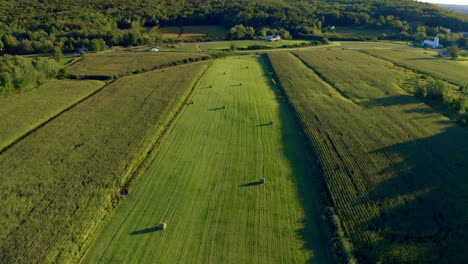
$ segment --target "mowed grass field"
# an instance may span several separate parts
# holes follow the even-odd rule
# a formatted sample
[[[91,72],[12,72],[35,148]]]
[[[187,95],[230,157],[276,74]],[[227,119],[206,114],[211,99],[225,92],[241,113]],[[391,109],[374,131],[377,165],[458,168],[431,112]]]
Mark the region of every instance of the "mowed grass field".
[[[194,53],[178,52],[152,52],[148,50],[146,51],[133,52],[131,51],[109,51],[97,53],[86,54],[85,57],[72,65],[66,68],[66,73],[69,75],[79,79],[86,78],[98,78],[105,79],[117,77],[129,74],[137,71],[139,72],[151,70],[163,66],[172,64],[186,60],[199,58],[206,55]]]
[[[2,263],[69,263],[75,261],[86,246],[85,242],[94,231],[98,223],[114,206],[122,185],[133,173],[153,146],[206,67],[207,63],[200,62],[124,77],[107,86],[93,96],[70,109],[23,139],[0,155],[0,207],[2,211],[0,218],[0,258]]]
[[[393,263],[463,263],[468,257],[466,246],[468,215],[466,208],[468,200],[468,159],[468,131],[430,108],[416,98],[398,90],[399,82],[398,76],[386,87],[377,82],[382,76],[395,74],[395,68],[386,70],[384,60],[380,67],[369,60],[351,59],[349,51],[333,52],[334,58],[326,57],[332,53],[297,53],[303,58],[310,62],[308,67],[295,56],[289,53],[272,53],[268,55],[275,72],[291,103],[300,119],[320,161],[329,193],[345,237],[352,245],[348,250],[359,262],[366,263],[386,262]],[[320,78],[309,67],[328,66],[326,71],[320,71],[327,79]],[[360,101],[356,102],[343,96],[343,91],[348,91],[352,100],[354,94],[359,95]],[[369,77],[349,79],[347,84],[341,78],[354,75]],[[336,64],[346,63],[348,67],[328,67],[331,61]],[[363,87],[363,92],[359,91],[359,87]]]
[[[99,81],[80,81],[58,80],[49,81],[34,89],[28,91],[3,98],[0,98],[0,151],[13,142],[38,126],[89,95],[105,84]]]
[[[191,100],[193,104],[188,105],[166,135],[147,168],[130,188],[128,197],[104,226],[81,263],[193,263],[326,263],[331,261],[326,229],[322,222],[319,179],[320,173],[312,162],[292,116],[285,104],[279,99],[279,92],[273,88],[262,57],[242,56],[216,60],[201,80]],[[161,221],[167,222],[167,229],[163,231],[157,229]],[[266,185],[257,184],[260,178],[266,178]]]

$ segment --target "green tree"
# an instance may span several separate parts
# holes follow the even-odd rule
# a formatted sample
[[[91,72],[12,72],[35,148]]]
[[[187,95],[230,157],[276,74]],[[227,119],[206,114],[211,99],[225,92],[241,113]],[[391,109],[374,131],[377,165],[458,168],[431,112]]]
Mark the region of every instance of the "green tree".
[[[240,24],[236,25],[229,30],[230,39],[243,39],[246,33],[246,29],[243,24]]]
[[[94,39],[90,41],[89,50],[89,51],[93,51],[95,52],[105,50],[106,46],[106,44],[104,40],[102,39]]]
[[[459,50],[458,46],[454,45],[451,47],[449,52],[451,57],[458,57],[460,54],[460,48]]]
[[[286,29],[282,29],[279,31],[279,35],[284,39],[292,39],[292,37],[289,31],[285,30]]]
[[[63,57],[63,54],[60,48],[58,47],[54,47],[54,48],[52,52],[52,56],[55,61],[60,62]]]
[[[230,50],[231,52],[237,50],[237,46],[236,42],[232,41],[230,44]]]

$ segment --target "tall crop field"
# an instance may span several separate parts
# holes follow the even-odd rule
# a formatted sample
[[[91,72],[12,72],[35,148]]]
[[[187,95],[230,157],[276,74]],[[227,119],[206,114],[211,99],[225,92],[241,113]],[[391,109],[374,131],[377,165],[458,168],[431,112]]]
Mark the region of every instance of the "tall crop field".
[[[395,64],[410,68],[420,72],[445,80],[462,87],[468,85],[468,65],[450,59],[437,57],[433,53],[429,54],[420,50],[412,49],[405,49],[395,50],[391,49],[387,50],[376,50],[370,49],[362,51],[368,54],[395,63]]]
[[[101,79],[110,79],[136,72],[142,72],[166,66],[174,65],[179,63],[198,60],[206,56],[202,54],[178,52],[150,52],[149,48],[145,51],[134,52],[128,51],[110,51],[91,54],[87,54],[81,60],[66,68],[66,72],[69,76],[80,79],[88,78]]]
[[[98,81],[81,81],[53,80],[45,83],[37,88],[18,94],[13,95],[0,99],[0,151],[5,147],[46,121],[91,94],[105,83]]]
[[[375,263],[380,261],[392,263],[460,263],[467,259],[466,240],[468,233],[468,212],[465,205],[468,200],[468,131],[430,108],[416,98],[398,90],[399,75],[387,86],[370,82],[387,73],[390,77],[395,74],[393,69],[384,70],[386,64],[378,65],[370,59],[355,60],[349,58],[362,58],[362,56],[343,51],[334,53],[326,52],[322,54],[298,54],[327,77],[322,79],[293,55],[288,53],[272,53],[268,55],[277,76],[294,110],[301,121],[320,162],[331,200],[336,222],[341,223],[342,231],[336,235],[351,242],[345,257],[353,256],[362,263]],[[342,71],[343,67],[328,67],[330,60],[336,64],[346,63],[349,72]],[[354,96],[359,97],[360,103],[355,103]],[[379,76],[375,72],[379,67],[382,71]],[[343,96],[343,91],[347,94],[352,100]]]
[[[0,207],[2,211],[0,218],[0,258],[3,263],[31,263],[67,263],[76,261],[78,256],[85,248],[87,239],[92,236],[96,226],[112,207],[123,183],[134,172],[165,128],[169,121],[191,90],[199,75],[207,66],[203,62],[186,65],[122,78],[107,86],[98,93],[62,114],[28,136],[0,155]]]

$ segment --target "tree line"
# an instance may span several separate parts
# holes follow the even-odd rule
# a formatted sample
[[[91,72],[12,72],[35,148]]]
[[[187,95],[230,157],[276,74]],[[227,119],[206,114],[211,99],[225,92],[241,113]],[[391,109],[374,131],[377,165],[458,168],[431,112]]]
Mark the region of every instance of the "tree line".
[[[47,53],[58,47],[63,51],[73,51],[84,47],[94,50],[99,50],[109,46],[120,45],[125,46],[151,44],[163,41],[156,29],[162,26],[202,25],[223,25],[232,31],[228,38],[235,39],[248,39],[255,35],[260,35],[268,31],[277,32],[288,38],[314,38],[321,35],[323,28],[331,26],[365,26],[375,28],[392,28],[399,32],[397,37],[409,39],[415,38],[419,39],[441,33],[448,27],[453,31],[462,31],[468,28],[467,16],[447,11],[435,6],[408,0],[397,1],[387,0],[338,0],[334,1],[316,0],[144,0],[137,1],[129,0],[84,0],[80,1],[62,0],[47,1],[27,0],[0,0],[0,52],[12,54]]]

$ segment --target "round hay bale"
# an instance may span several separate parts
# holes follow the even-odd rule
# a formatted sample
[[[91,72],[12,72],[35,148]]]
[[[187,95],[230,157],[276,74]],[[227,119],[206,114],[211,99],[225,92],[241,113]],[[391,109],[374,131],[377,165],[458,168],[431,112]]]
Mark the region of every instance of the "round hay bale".
[[[161,230],[165,230],[167,227],[167,223],[163,222],[159,224],[159,229]]]
[[[265,178],[261,178],[259,181],[260,184],[265,184]]]

